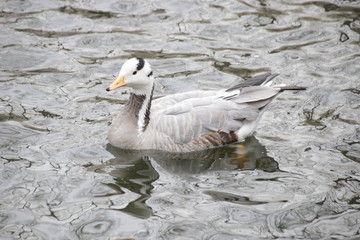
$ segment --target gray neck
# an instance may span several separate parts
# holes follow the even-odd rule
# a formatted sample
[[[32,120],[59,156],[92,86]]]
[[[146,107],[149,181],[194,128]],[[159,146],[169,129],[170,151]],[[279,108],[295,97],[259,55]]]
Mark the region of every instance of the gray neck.
[[[139,134],[145,131],[150,121],[150,114],[151,104],[153,93],[153,91],[154,87],[153,87],[150,94],[148,95],[139,94],[131,93],[128,101],[126,105],[124,110],[134,116],[137,122],[138,130]]]

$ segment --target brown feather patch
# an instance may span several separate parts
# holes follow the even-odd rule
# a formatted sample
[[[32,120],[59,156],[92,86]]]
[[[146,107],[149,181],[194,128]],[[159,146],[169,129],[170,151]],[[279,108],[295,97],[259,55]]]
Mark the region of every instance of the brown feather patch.
[[[218,132],[213,132],[202,135],[198,140],[204,143],[208,146],[221,146],[236,142],[238,141],[238,137],[236,133],[233,131],[229,132],[229,133],[222,131],[216,131]]]

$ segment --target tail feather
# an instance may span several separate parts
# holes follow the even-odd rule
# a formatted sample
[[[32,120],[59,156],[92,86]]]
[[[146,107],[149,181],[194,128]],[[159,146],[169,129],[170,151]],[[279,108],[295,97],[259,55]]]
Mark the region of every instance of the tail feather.
[[[280,74],[276,74],[267,73],[256,76],[255,76],[248,80],[244,82],[234,86],[226,90],[227,92],[231,91],[245,87],[254,86],[263,86],[270,82],[272,79],[279,75]]]
[[[242,83],[236,85],[226,90],[226,92],[228,92],[246,87],[255,86],[269,86],[270,83],[271,85],[271,80],[278,76],[280,74],[276,74],[267,73],[263,74],[255,76],[248,80]],[[281,92],[283,91],[290,90],[304,90],[308,89],[306,87],[296,86],[289,86],[280,85],[272,87],[279,87]]]

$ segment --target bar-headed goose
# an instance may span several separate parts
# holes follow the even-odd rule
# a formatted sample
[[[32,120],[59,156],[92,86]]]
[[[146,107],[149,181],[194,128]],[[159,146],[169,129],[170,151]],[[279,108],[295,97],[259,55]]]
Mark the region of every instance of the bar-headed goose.
[[[132,89],[129,99],[117,117],[113,120],[108,133],[108,140],[113,146],[125,149],[150,149],[174,152],[187,152],[222,146],[228,144],[244,140],[253,133],[266,106],[281,92],[285,90],[302,90],[306,88],[298,87],[270,86],[272,80],[277,74],[266,74],[260,75],[240,84],[225,90],[205,91],[201,90],[179,93],[152,100],[154,85],[154,78],[150,64],[142,58],[131,58],[124,63],[117,78],[106,90],[108,91],[125,86]]]

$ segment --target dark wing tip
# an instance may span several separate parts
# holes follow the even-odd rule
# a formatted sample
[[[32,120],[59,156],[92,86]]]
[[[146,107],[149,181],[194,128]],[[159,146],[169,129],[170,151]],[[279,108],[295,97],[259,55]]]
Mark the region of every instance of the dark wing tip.
[[[281,91],[290,90],[307,90],[307,87],[299,86],[283,86],[285,87],[281,87]]]
[[[277,76],[280,74],[277,74],[265,73],[253,77],[250,79],[244,82],[234,86],[226,90],[226,92],[227,92],[245,87],[254,86],[258,86],[263,85],[267,83]]]

